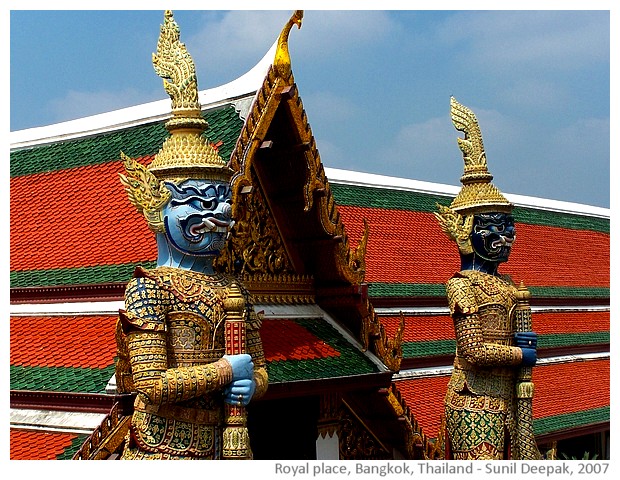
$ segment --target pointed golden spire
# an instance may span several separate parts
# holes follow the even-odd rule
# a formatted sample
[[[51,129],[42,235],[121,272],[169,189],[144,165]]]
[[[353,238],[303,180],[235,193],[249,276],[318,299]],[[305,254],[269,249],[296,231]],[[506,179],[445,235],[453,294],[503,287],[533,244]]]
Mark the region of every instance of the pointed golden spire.
[[[288,46],[288,36],[294,24],[301,28],[303,16],[303,10],[296,10],[282,30],[278,39],[277,48],[273,65],[281,78],[288,78],[291,72],[291,61]]]
[[[457,138],[458,144],[463,154],[464,166],[464,173],[460,180],[463,186],[451,205],[451,209],[462,214],[472,213],[485,211],[489,212],[493,211],[510,212],[513,206],[491,182],[493,178],[488,169],[481,131],[475,114],[468,108],[458,102],[452,96],[450,100],[452,122],[455,128],[465,134],[465,138]]]

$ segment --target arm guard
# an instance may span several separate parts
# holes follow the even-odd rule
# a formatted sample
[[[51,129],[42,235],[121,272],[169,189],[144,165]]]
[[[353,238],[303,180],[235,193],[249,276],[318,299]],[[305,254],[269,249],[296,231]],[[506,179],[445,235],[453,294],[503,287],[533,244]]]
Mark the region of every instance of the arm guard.
[[[521,348],[485,342],[481,325],[477,314],[467,315],[457,314],[453,316],[458,354],[468,362],[474,365],[482,367],[501,366],[515,366],[520,364],[522,360]]]
[[[127,335],[127,343],[133,376],[133,382],[136,390],[146,396],[151,404],[157,405],[179,402],[200,396],[208,392],[220,389],[232,380],[232,370],[229,363],[222,359],[210,364],[190,367],[167,368],[167,357],[165,333],[160,331],[146,331],[134,330]]]
[[[168,293],[159,288],[153,279],[146,277],[136,277],[129,282],[125,294],[126,311],[120,313],[120,320],[126,336],[126,346],[132,373],[133,385],[136,391],[146,396],[151,404],[158,405],[183,401],[200,396],[208,392],[220,389],[232,380],[232,369],[227,361],[221,359],[211,364],[188,367],[168,368],[166,341],[165,317],[169,302]]]

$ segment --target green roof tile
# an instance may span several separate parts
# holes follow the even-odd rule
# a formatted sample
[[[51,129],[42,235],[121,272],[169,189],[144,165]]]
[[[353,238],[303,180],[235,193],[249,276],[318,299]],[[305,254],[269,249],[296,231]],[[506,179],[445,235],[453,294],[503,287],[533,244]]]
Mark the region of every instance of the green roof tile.
[[[567,347],[598,344],[610,344],[610,336],[609,332],[594,332],[590,333],[576,333],[554,334],[538,335],[538,349],[561,347]],[[451,355],[455,353],[456,343],[452,338],[448,340],[418,341],[416,342],[403,342],[402,346],[403,354],[403,358],[419,358],[446,355]]]
[[[92,368],[49,367],[10,366],[10,390],[16,390],[58,391],[65,392],[94,393],[105,393],[105,388],[116,368],[112,365],[104,369]]]
[[[99,135],[15,150],[10,153],[10,177],[21,176],[103,163],[119,159],[121,150],[130,157],[140,157],[157,153],[168,135],[163,122],[158,122],[129,128]],[[243,124],[233,105],[228,105],[202,114],[209,123],[207,136],[212,143],[223,142],[219,150],[221,156],[225,159],[230,158]]]
[[[81,448],[83,444],[89,436],[85,434],[78,434],[72,441],[70,446],[65,449],[62,453],[57,456],[57,460],[71,460],[74,454]]]
[[[546,434],[565,429],[574,429],[577,427],[606,422],[610,422],[610,406],[572,413],[546,417],[538,419],[534,419],[534,431],[535,435]]]
[[[127,282],[131,277],[136,267],[140,265],[148,269],[156,267],[156,261],[140,262],[128,264],[114,265],[107,265],[86,267],[44,270],[10,271],[10,288],[69,285],[92,284],[114,282]]]
[[[416,296],[439,297],[445,297],[446,295],[444,284],[424,284],[402,283],[384,283],[376,282],[374,283],[369,283],[369,295],[372,297],[409,297]],[[581,298],[604,299],[609,298],[610,294],[610,289],[605,287],[546,287],[527,286],[533,297],[549,297],[558,298],[562,297],[573,298],[579,297]]]
[[[323,320],[319,319],[298,319],[293,320],[339,352],[340,356],[308,360],[271,361],[267,363],[270,383],[276,383],[347,376],[359,375],[379,372],[377,366],[358,349],[351,344],[334,328]]]
[[[338,204],[370,208],[393,209],[425,212],[432,213],[437,211],[437,203],[448,206],[453,197],[446,195],[442,195],[363,186],[344,185],[333,183],[330,184],[334,197]],[[521,207],[515,207],[513,212],[516,222],[581,230],[589,230],[606,233],[610,233],[610,220],[606,219],[574,214],[564,213]]]

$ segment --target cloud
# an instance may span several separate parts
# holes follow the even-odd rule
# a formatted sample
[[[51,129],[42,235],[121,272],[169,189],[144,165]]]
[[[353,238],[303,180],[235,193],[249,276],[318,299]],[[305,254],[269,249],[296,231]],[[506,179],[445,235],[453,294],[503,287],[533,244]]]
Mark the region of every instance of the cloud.
[[[343,151],[342,147],[328,140],[316,138],[316,142],[321,160],[324,166],[334,168],[354,170],[358,170],[359,166],[353,163],[349,152]]]
[[[329,127],[330,124],[345,122],[350,120],[361,113],[359,106],[352,100],[341,95],[338,95],[330,91],[320,91],[303,95],[302,99],[309,118],[313,121],[319,122]]]
[[[199,27],[193,32],[184,31],[183,40],[195,61],[201,89],[230,82],[246,72],[258,62],[276,40],[291,13],[287,11],[247,11],[235,10],[224,12],[205,11],[200,18],[192,20]]]
[[[293,11],[242,11],[234,10],[218,14],[206,14],[201,29],[184,40],[196,62],[200,78],[213,79],[209,81],[210,85],[228,82],[248,70],[257,63],[276,40]],[[341,58],[351,49],[374,43],[399,27],[390,17],[387,12],[375,11],[305,11],[303,25],[300,33],[295,26],[289,36],[289,47],[293,59],[302,57],[304,62],[326,61],[333,62],[335,58]]]
[[[437,38],[445,44],[452,44],[462,50],[460,56],[464,62],[469,63],[488,71],[522,68],[535,66],[537,70],[560,70],[570,72],[598,62],[609,61],[609,14],[605,12],[530,11],[516,12],[466,12],[453,15],[436,31]]]
[[[164,96],[161,91],[155,92],[148,92],[144,90],[132,88],[128,88],[120,91],[106,91],[92,92],[69,90],[65,96],[50,100],[45,108],[49,113],[51,122],[60,122],[79,118],[111,111],[156,100],[161,100]]]
[[[448,113],[444,116],[429,118],[422,121],[404,125],[373,154],[375,161],[379,159],[399,176],[444,184],[457,185],[463,172],[462,154],[457,143],[457,138],[465,135],[455,129]],[[474,106],[467,106],[475,112],[480,126],[491,173],[495,170],[502,161],[495,160],[496,156],[501,159],[504,152],[514,150],[521,134],[514,120],[496,111],[479,109]]]
[[[522,81],[506,83],[502,85],[498,85],[496,95],[498,102],[505,103],[509,109],[517,108],[531,111],[535,111],[539,114],[544,111],[554,111],[558,109],[569,102],[568,98],[571,94],[567,90],[567,85],[556,82],[546,78],[527,78]]]
[[[392,19],[388,11],[310,11],[305,13],[304,24],[302,28],[303,32],[296,41],[304,55],[319,58],[328,58],[334,56],[341,56],[349,50],[363,48],[368,45],[373,45],[390,35],[394,35],[401,30],[400,25]]]

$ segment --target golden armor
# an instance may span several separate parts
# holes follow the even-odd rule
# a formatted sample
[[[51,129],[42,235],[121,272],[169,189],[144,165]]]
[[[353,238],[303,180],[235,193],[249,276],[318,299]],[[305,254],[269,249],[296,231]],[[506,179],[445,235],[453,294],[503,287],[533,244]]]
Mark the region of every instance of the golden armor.
[[[498,265],[507,260],[515,238],[514,221],[511,214],[512,205],[491,182],[493,178],[488,171],[482,136],[474,113],[451,97],[451,116],[456,129],[465,133],[465,138],[457,138],[465,164],[464,173],[461,178],[462,188],[449,207],[438,205],[439,213],[435,214],[444,233],[457,244],[461,256],[461,272],[456,272],[446,285],[450,312],[454,322],[456,352],[454,369],[445,394],[446,458],[462,460],[487,459],[537,459],[540,458],[533,436],[531,400],[534,385],[531,382],[531,370],[528,370],[535,363],[535,334],[531,331],[530,305],[523,301],[525,287],[519,290],[507,276],[498,274]],[[527,391],[529,395],[520,395],[517,391]],[[528,316],[530,323],[521,321]]]

